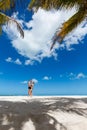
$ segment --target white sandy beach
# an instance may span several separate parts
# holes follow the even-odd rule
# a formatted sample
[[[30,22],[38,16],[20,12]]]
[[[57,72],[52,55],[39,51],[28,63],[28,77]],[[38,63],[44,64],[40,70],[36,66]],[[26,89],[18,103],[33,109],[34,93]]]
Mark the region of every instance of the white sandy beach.
[[[67,97],[63,96],[64,97],[57,96],[51,97],[53,96],[35,96],[31,98],[32,97],[24,96],[0,96],[0,130],[87,130],[87,98],[86,96],[82,97],[78,96],[73,97],[71,96]]]

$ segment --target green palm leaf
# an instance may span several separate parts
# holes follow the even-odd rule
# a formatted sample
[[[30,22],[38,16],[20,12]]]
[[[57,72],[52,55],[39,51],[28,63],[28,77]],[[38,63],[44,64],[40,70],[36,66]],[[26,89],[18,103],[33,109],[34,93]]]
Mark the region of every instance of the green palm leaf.
[[[15,3],[15,0],[1,0],[0,3],[0,10],[6,11],[7,10],[11,8],[11,6],[12,8]]]
[[[17,0],[0,0],[0,34],[2,31],[2,27],[4,24],[10,22],[8,21],[15,23],[16,23],[17,28],[20,33],[22,37],[24,37],[24,33],[19,23],[14,19],[8,16],[1,12],[4,11],[5,13],[5,11],[10,9],[15,6],[15,4]],[[21,3],[21,0],[20,1]]]
[[[87,0],[31,0],[30,5],[29,3],[29,8],[32,9],[34,7],[37,9],[40,7],[44,9],[48,10],[52,8],[59,9],[65,8],[66,9],[71,8],[75,6],[76,6],[78,11],[77,12],[77,13],[73,15],[70,19],[63,24],[63,27],[62,27],[60,32],[57,31],[55,34],[53,38],[53,44],[51,46],[50,50],[52,49],[56,42],[57,42],[61,43],[62,41],[69,32],[70,32],[79,24],[86,18],[87,14]]]
[[[19,23],[14,19],[2,13],[0,13],[0,31],[2,27],[2,25],[3,25],[7,22],[8,24],[9,21],[12,22],[16,23],[18,31],[19,31],[22,37],[24,37],[24,33]]]
[[[63,7],[68,8],[70,8],[77,4],[77,5],[81,5],[82,4],[82,0],[31,0],[30,5],[29,3],[29,8],[32,9],[34,7],[36,7],[37,10],[40,6],[41,7],[47,10],[48,10],[52,8],[58,9],[61,8],[65,8]]]
[[[63,27],[62,27],[60,32],[56,32],[56,33],[53,39],[53,44],[52,44],[50,49],[51,51],[56,42],[62,43],[62,41],[68,33],[72,31],[73,29],[77,27],[77,25],[79,25],[86,17],[87,13],[86,9],[85,11],[84,8],[80,8],[78,12],[75,14],[67,21],[63,24]]]

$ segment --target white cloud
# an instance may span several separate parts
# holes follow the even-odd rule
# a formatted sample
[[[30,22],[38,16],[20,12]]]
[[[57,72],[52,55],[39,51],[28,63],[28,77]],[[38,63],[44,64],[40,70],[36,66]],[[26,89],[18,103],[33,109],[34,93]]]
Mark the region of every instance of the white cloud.
[[[76,77],[76,79],[87,78],[87,76],[85,74],[81,73],[79,73]]]
[[[43,80],[51,80],[53,78],[51,77],[45,76],[44,75]]]
[[[71,80],[82,79],[87,78],[87,74],[86,76],[85,74],[81,72],[77,74],[75,74],[71,72],[69,75],[68,72],[65,76],[69,78]]]
[[[7,57],[9,58],[5,59],[6,62],[13,62],[11,57]]]
[[[21,84],[27,84],[29,82],[26,80],[24,81],[22,81]]]
[[[36,60],[40,62],[44,57],[50,57],[52,56],[57,57],[57,53],[56,55],[55,50],[52,52],[50,52],[50,49],[51,43],[49,42],[51,39],[58,26],[65,20],[63,19],[62,19],[61,15],[66,16],[66,20],[69,16],[70,18],[71,12],[73,15],[74,11],[72,11],[69,13],[68,14],[63,12],[64,11],[48,11],[48,12],[41,9],[39,9],[36,14],[35,12],[33,16],[32,15],[32,20],[29,22],[27,23],[25,22],[23,23],[27,26],[28,30],[24,30],[25,34],[25,35],[24,39],[23,39],[19,37],[15,37],[17,33],[17,35],[19,35],[17,29],[16,29],[14,24],[13,24],[9,26],[11,27],[7,28],[6,29],[4,25],[4,30],[8,32],[6,33],[9,34],[10,38],[11,38],[13,47],[15,47],[20,54],[27,57],[32,60]],[[55,48],[59,47],[58,46],[57,44]],[[32,27],[32,28],[30,31],[29,28]],[[63,15],[66,14],[68,15]]]
[[[71,80],[75,80],[77,76],[77,75],[71,72],[70,74],[67,74],[67,77]]]
[[[35,83],[38,83],[38,80],[34,78],[31,80]],[[22,81],[21,84],[27,84],[28,82],[28,80],[24,80],[26,81]]]
[[[35,83],[38,83],[38,80],[34,78],[31,80]]]
[[[25,60],[25,63],[23,64],[28,65],[33,65],[34,61],[30,60]]]
[[[18,59],[17,59],[13,62],[16,64],[21,65],[23,63]]]
[[[57,28],[60,28],[63,22],[70,18],[76,11],[76,9],[74,8],[71,10],[66,11],[64,10],[60,11],[50,10],[52,11],[47,11],[40,9],[35,13],[33,14],[32,18],[33,19],[28,22],[26,22],[22,20],[18,20],[20,23],[25,25],[28,29],[29,30],[24,29],[25,36],[23,40],[21,37],[17,37],[19,36],[19,34],[16,28],[15,29],[15,24],[10,25],[10,27],[6,28],[6,26],[4,26],[4,29],[7,33],[11,39],[12,43],[11,41],[13,47],[16,48],[17,52],[23,56],[27,57],[30,59],[26,61],[25,60],[25,65],[32,65],[34,62],[35,61],[41,62],[43,58],[48,57],[48,58],[53,56],[56,60],[57,59],[57,55],[55,50],[59,48],[60,47],[57,43],[51,53],[50,51],[51,41],[51,40]],[[78,40],[82,40],[84,37],[87,31],[87,26],[85,23],[85,21],[80,25],[79,25],[77,29],[68,35],[65,39],[65,45],[69,51],[70,49],[70,45],[74,44],[78,44]],[[16,17],[14,14],[15,18],[17,18],[17,14]],[[86,25],[84,26],[83,26],[84,24]],[[30,29],[31,28],[33,29]],[[62,46],[63,48],[63,45]]]
[[[15,64],[22,65],[22,61],[21,63],[20,59],[16,58],[18,59],[14,60],[10,57],[8,57],[8,58],[4,60],[7,62],[14,63]]]

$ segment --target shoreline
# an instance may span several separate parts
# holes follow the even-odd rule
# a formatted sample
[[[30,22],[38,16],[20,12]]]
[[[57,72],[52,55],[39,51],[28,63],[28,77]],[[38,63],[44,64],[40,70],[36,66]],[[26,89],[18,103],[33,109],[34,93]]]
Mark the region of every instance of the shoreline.
[[[0,96],[0,101],[4,101],[17,102],[24,102],[26,99],[27,101],[30,100],[28,101],[32,100],[30,101],[35,100],[47,100],[47,99],[51,100],[55,99],[54,100],[58,98],[59,100],[59,98],[72,99],[83,99],[87,98],[87,96],[80,96],[76,95],[78,96],[31,96],[33,97],[27,96]]]

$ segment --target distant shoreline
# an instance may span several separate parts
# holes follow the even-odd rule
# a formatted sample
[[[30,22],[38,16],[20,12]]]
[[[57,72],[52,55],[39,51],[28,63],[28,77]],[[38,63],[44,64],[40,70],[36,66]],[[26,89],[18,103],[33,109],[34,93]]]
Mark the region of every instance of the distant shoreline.
[[[87,97],[87,95],[33,95],[33,97],[79,97],[79,96],[83,97]],[[0,95],[0,97],[3,96],[3,97],[6,96],[4,97],[9,96],[13,96],[11,97],[15,96],[19,96],[18,97],[20,96],[25,97],[23,96],[28,96],[30,95],[25,95],[19,94],[21,95]]]
[[[33,94],[33,96],[39,96],[37,97],[41,96],[45,96],[43,97],[47,96],[51,96],[56,97],[54,96],[62,97],[66,97],[67,96],[71,97],[74,96],[72,97],[76,96],[76,97],[80,96],[84,97],[82,96],[87,96],[86,94]],[[11,94],[13,95],[7,94],[1,94],[0,96],[28,96],[28,94]]]
[[[87,95],[81,96],[83,95],[79,96],[81,95],[72,96],[74,95],[71,96],[67,95],[68,96],[64,95],[66,96],[61,96],[55,95],[57,96],[31,96],[33,97],[27,96],[0,96],[0,101],[5,101],[18,102],[22,102],[23,101],[24,103],[24,100],[32,100],[30,99],[36,100],[43,99],[41,100],[46,99],[51,99],[49,100],[59,98],[64,98],[69,99],[67,98],[76,99],[82,99],[87,98]]]

